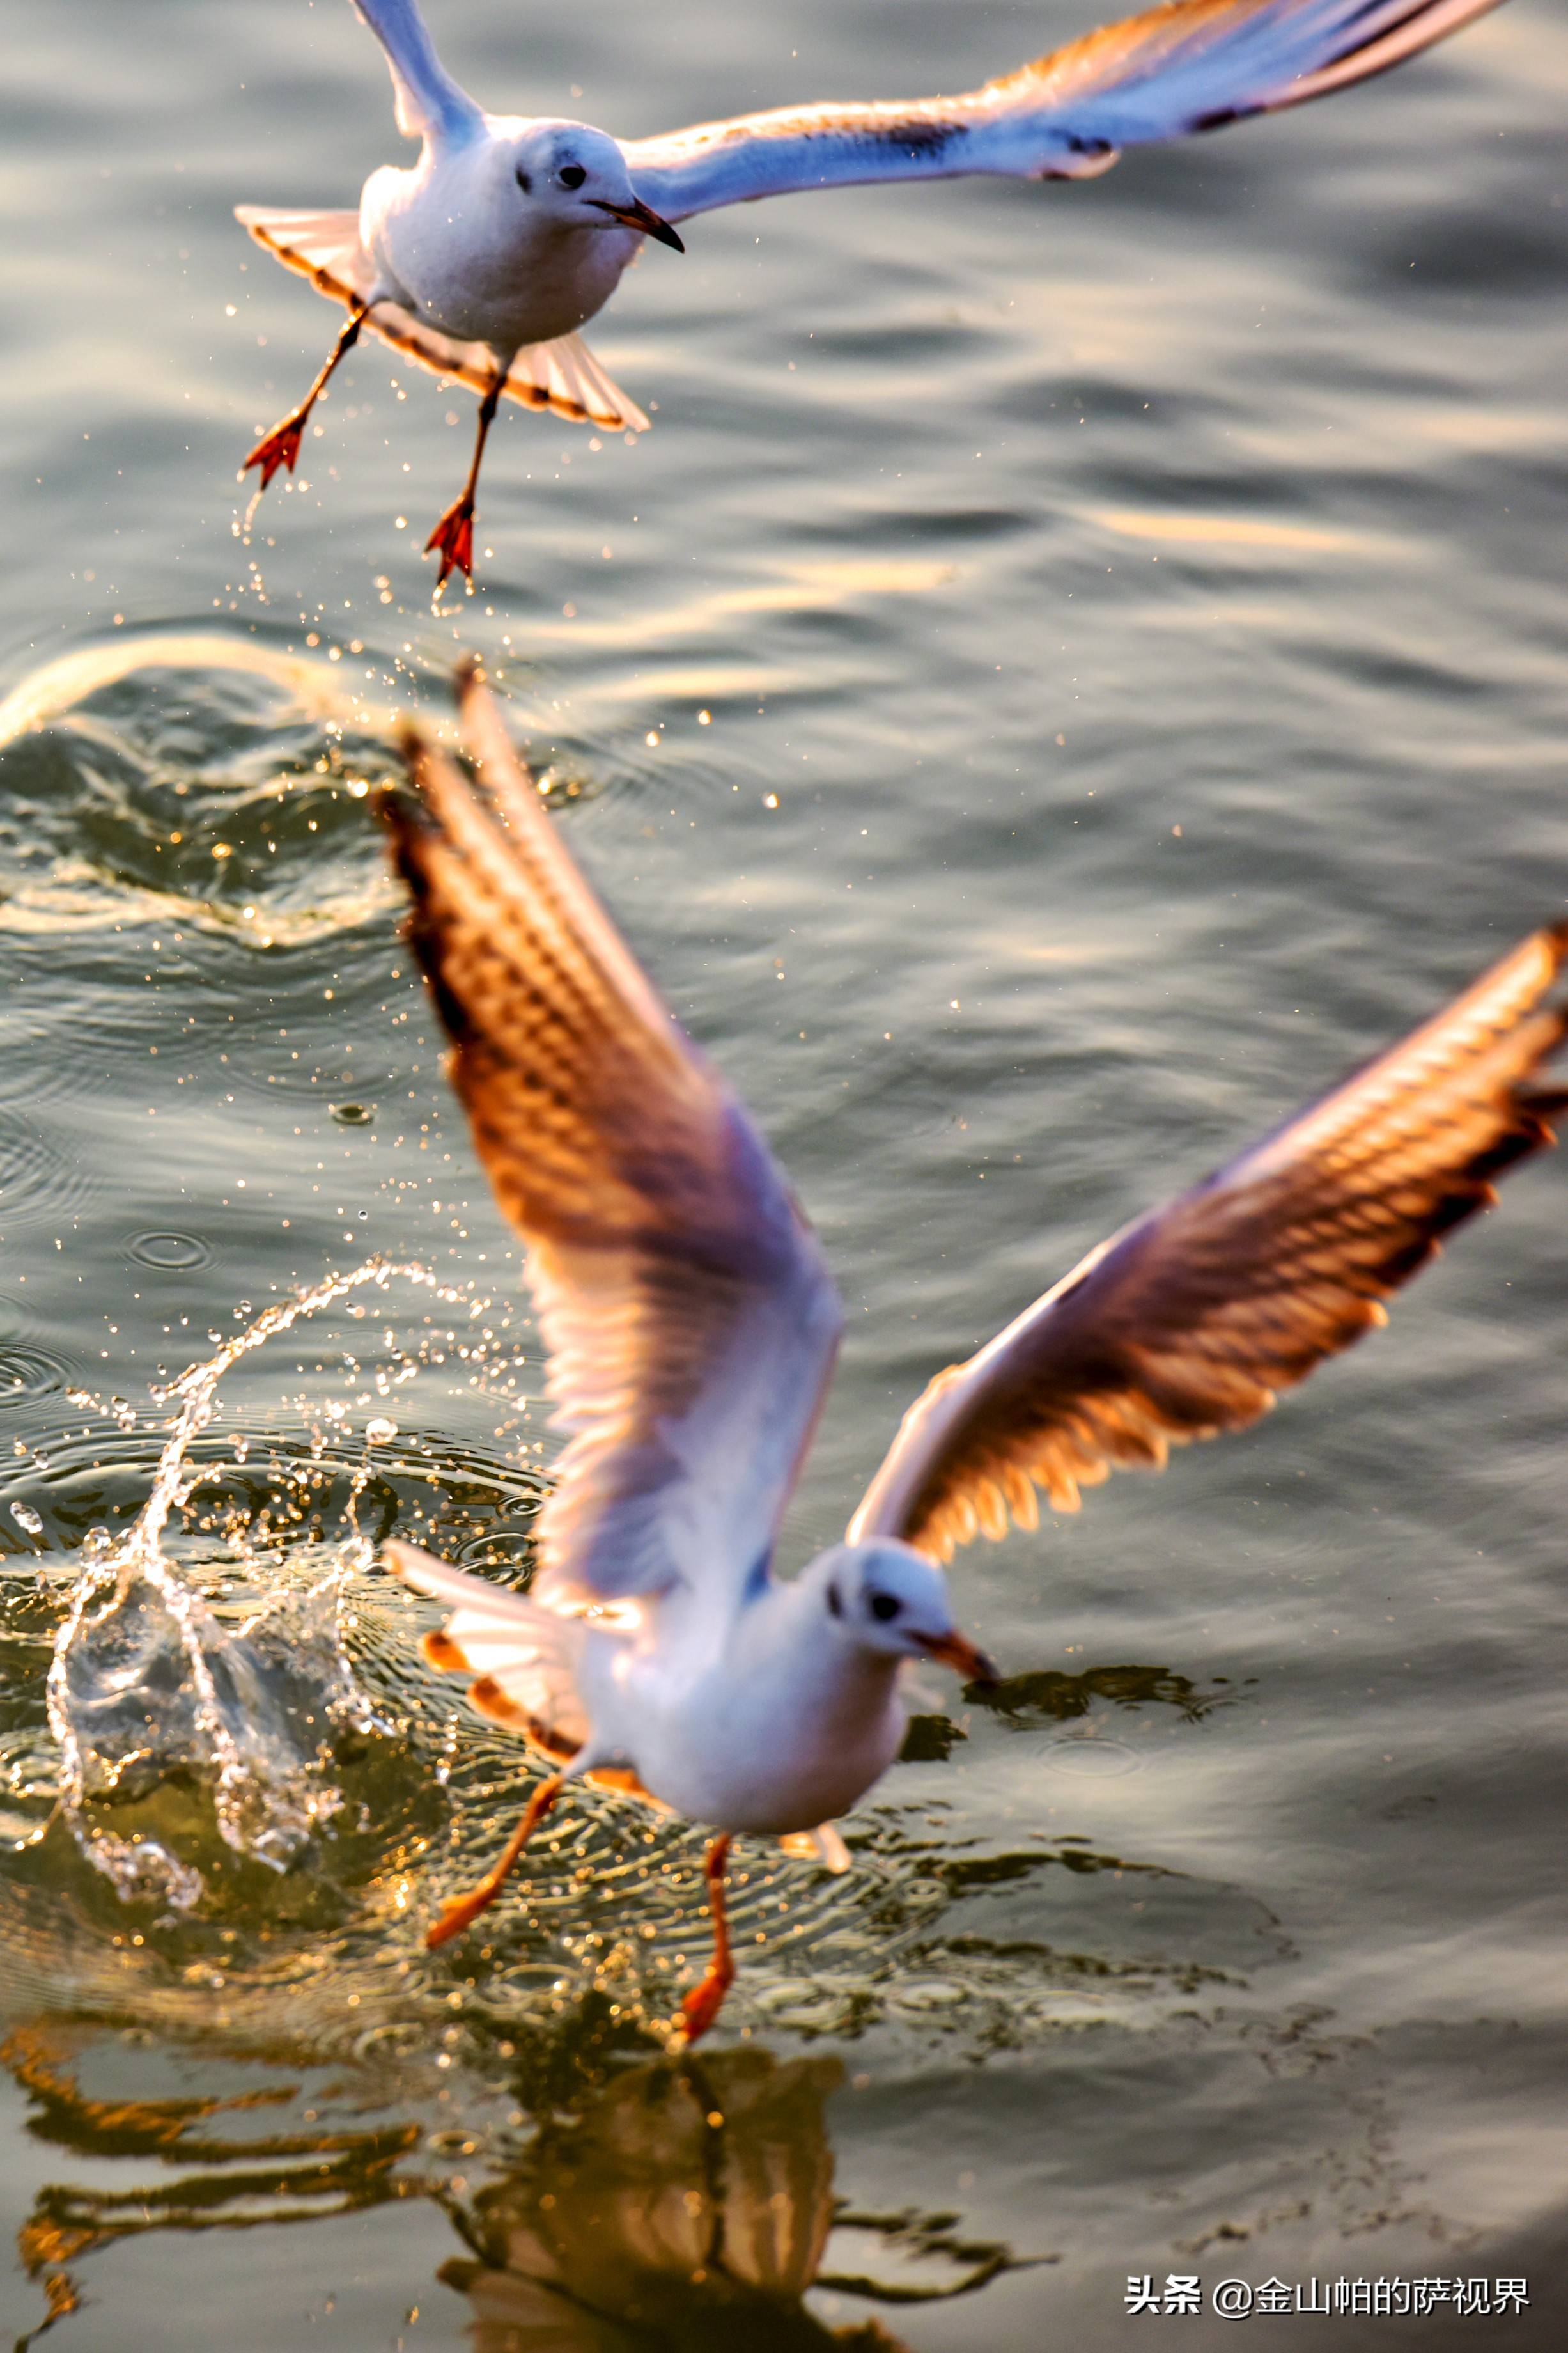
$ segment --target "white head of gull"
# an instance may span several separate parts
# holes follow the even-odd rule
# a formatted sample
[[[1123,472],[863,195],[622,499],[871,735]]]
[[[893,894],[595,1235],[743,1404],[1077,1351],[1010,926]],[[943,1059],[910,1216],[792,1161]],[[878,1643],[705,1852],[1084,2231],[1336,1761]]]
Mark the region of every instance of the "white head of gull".
[[[482,397],[468,480],[426,543],[440,557],[439,586],[455,568],[472,578],[475,494],[486,438],[501,396],[614,430],[645,430],[648,419],[605,375],[576,332],[607,301],[647,236],[683,251],[672,224],[720,206],[780,194],[880,181],[981,175],[1075,180],[1108,171],[1126,146],[1170,140],[1321,97],[1402,62],[1497,5],[1497,0],[1179,0],[1100,29],[1007,75],[957,96],[790,106],[625,142],[582,122],[489,114],[441,66],[415,0],[353,0],[389,59],[400,131],[423,143],[412,169],[380,168],[365,182],[357,210],[304,211],[241,205],[236,215],[261,244],[349,311],[348,322],[304,399],[258,441],[246,460],[266,487],[281,466],[292,470],[314,402],[363,328]]]
[[[475,1706],[523,1735],[552,1766],[498,1865],[429,1932],[440,1944],[483,1911],[563,1788],[584,1776],[613,1783],[716,1831],[707,1872],[717,1939],[712,1965],[682,2005],[689,2037],[710,2025],[732,1976],[721,1898],[726,1852],[735,1832],[802,1839],[826,1862],[844,1859],[829,1824],[861,1799],[899,1753],[905,1729],[900,1669],[932,1658],[977,1683],[994,1672],[956,1625],[941,1562],[973,1535],[1037,1525],[1037,1488],[1061,1512],[1116,1466],[1161,1466],[1171,1445],[1247,1426],[1319,1362],[1384,1320],[1382,1301],[1428,1259],[1444,1231],[1490,1202],[1499,1173],[1552,1138],[1546,1117],[1568,1099],[1532,1085],[1568,1023],[1542,1001],[1568,948],[1568,924],[1535,933],[1414,1034],[1228,1166],[1114,1235],[968,1361],[939,1373],[910,1410],[840,1543],[788,1581],[773,1570],[778,1531],[822,1407],[841,1332],[841,1308],[818,1244],[756,1126],[710,1063],[676,1025],[580,875],[472,668],[460,687],[473,777],[416,730],[406,744],[416,796],[385,802],[398,864],[414,900],[409,933],[455,1044],[450,1073],[500,1205],[523,1239],[557,1424],[571,1435],[537,1525],[538,1571],[523,1595],[389,1541],[384,1559],[408,1584],[454,1612],[425,1642],[433,1664],[470,1673]]]

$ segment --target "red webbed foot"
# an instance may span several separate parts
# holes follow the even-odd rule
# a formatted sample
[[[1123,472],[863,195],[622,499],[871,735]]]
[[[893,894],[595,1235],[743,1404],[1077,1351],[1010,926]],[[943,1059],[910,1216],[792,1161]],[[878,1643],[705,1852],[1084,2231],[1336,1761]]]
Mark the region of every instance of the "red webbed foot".
[[[425,553],[438,552],[441,559],[437,588],[437,594],[454,570],[459,571],[471,581],[473,575],[474,508],[471,501],[461,497],[441,516],[426,545]]]
[[[241,470],[242,473],[256,466],[261,469],[261,491],[265,491],[280,467],[293,473],[300,448],[306,417],[297,414],[276,425],[255,447],[245,460]]]

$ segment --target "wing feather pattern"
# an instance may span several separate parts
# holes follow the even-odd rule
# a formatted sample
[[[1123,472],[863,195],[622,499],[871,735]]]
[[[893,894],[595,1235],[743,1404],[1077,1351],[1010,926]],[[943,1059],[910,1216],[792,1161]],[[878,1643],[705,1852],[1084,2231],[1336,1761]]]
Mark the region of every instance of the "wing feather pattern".
[[[637,194],[672,222],[725,205],[797,190],[909,177],[951,177],[974,174],[1036,178],[1080,178],[1109,170],[1127,146],[1164,141],[1303,102],[1386,70],[1489,11],[1499,0],[1169,0],[1169,4],[1103,27],[1007,75],[959,96],[792,106],[622,143]]]
[[[1568,1103],[1568,1093],[1531,1083],[1568,1029],[1568,1015],[1541,1004],[1568,950],[1568,923],[1536,933],[1412,1036],[1226,1167],[1111,1238],[968,1362],[940,1373],[910,1411],[849,1527],[850,1540],[898,1535],[942,1560],[976,1535],[1036,1525],[1037,1487],[1062,1511],[1117,1466],[1163,1467],[1169,1446],[1247,1426],[1319,1363],[1385,1320],[1382,1301],[1425,1264],[1447,1229],[1494,1201],[1493,1179],[1516,1161],[1554,1140],[1547,1117]]]
[[[766,1572],[780,1517],[816,1421],[838,1342],[841,1311],[816,1245],[772,1157],[742,1107],[671,1019],[582,880],[510,744],[489,697],[469,671],[462,687],[464,729],[478,763],[478,786],[418,733],[407,744],[419,804],[386,803],[396,859],[415,901],[409,933],[455,1045],[450,1071],[500,1206],[523,1237],[558,1425],[573,1433],[538,1527],[542,1565],[535,1596],[658,1594],[681,1580],[713,1592]]]

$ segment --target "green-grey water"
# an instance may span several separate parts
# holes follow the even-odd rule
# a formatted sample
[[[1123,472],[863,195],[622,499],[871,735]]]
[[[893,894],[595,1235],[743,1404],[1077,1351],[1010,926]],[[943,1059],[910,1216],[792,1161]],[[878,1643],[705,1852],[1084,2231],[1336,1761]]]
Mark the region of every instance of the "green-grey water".
[[[473,404],[372,345],[353,354],[300,470],[247,517],[237,460],[315,370],[333,314],[234,227],[234,202],[346,203],[395,142],[381,61],[342,0],[62,0],[8,24],[1,171],[6,548],[0,607],[0,1502],[3,2330],[92,2352],[858,2345],[1121,2348],[1167,2324],[1126,2311],[1126,2279],[1531,2279],[1525,2313],[1405,2324],[1420,2341],[1561,2342],[1564,2241],[1567,1167],[1537,1162],[1397,1307],[1391,1327],[1252,1431],[956,1564],[963,1617],[1009,1674],[994,1703],[933,1690],[902,1762],[847,1828],[857,1868],[837,1883],[757,1848],[737,1868],[743,1975],[700,2072],[676,2069],[656,2031],[700,1953],[699,1842],[595,1794],[566,1814],[485,1938],[426,1957],[422,1926],[491,1847],[521,1788],[520,1757],[420,1663],[417,1606],[366,1566],[389,1527],[512,1576],[552,1452],[516,1260],[450,1102],[369,805],[401,703],[439,712],[458,650],[481,651],[584,862],[679,1015],[746,1095],[823,1236],[849,1314],[841,1373],[788,1536],[792,1561],[839,1532],[906,1402],[1125,1218],[1261,1130],[1562,906],[1568,885],[1563,351],[1568,33],[1547,0],[1518,0],[1431,58],[1357,93],[1058,188],[963,184],[779,201],[694,222],[684,259],[652,249],[589,338],[655,425],[637,446],[516,414],[494,436],[480,512],[480,593],[435,612],[417,547],[465,468]],[[1084,27],[1069,0],[887,0],[593,12],[429,0],[450,63],[489,100],[640,132],[795,97],[965,86]],[[60,1625],[149,1505],[180,1377],[295,1293],[375,1271],[232,1362],[174,1479],[156,1588],[83,1631],[70,1704],[100,1746],[73,1810],[45,1691]],[[1310,2344],[1382,2345],[1392,2320],[1258,2316]],[[113,1709],[116,1672],[163,1709],[140,1751]],[[246,1728],[226,1781],[212,1725]]]

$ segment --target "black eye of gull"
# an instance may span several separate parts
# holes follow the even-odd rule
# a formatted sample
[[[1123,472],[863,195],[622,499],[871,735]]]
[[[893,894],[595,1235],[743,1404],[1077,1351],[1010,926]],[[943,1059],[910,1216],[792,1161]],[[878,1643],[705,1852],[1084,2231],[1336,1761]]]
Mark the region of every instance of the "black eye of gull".
[[[882,1622],[889,1621],[900,1614],[901,1605],[898,1599],[887,1593],[877,1593],[871,1596],[869,1606],[872,1616]]]
[[[524,193],[531,193],[531,175],[525,168],[520,165],[516,171],[515,177],[520,189]]]
[[[581,187],[586,177],[585,168],[578,164],[570,164],[562,167],[559,176],[562,185],[571,190]]]

